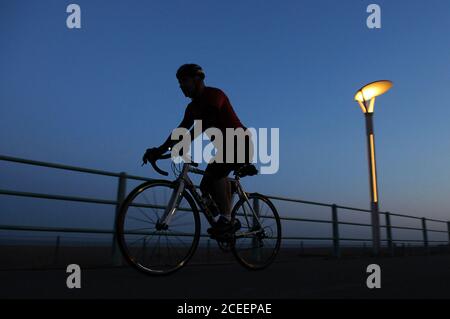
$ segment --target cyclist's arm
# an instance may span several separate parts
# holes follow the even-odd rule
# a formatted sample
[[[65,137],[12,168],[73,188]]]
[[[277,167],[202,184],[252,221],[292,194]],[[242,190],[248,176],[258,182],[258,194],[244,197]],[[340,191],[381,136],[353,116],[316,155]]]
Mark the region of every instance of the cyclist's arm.
[[[193,126],[194,122],[193,116],[192,115],[188,106],[186,109],[184,116],[177,128],[182,128],[189,129]],[[170,149],[176,144],[180,141],[176,140],[172,140],[171,135],[171,133],[166,140],[162,145],[158,147],[161,153],[165,153],[166,151]],[[193,140],[194,136],[193,131],[193,127],[190,132],[191,136],[191,141]]]

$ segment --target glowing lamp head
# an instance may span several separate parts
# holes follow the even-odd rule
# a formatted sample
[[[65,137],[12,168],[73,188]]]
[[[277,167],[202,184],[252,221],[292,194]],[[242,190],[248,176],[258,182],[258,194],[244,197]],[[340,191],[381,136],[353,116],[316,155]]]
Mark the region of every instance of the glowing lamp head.
[[[359,89],[355,95],[354,99],[358,102],[361,108],[364,113],[373,113],[375,97],[376,97],[385,93],[393,86],[392,82],[388,80],[379,80],[381,81],[376,81],[368,84]],[[371,101],[368,107],[367,105],[367,101]]]

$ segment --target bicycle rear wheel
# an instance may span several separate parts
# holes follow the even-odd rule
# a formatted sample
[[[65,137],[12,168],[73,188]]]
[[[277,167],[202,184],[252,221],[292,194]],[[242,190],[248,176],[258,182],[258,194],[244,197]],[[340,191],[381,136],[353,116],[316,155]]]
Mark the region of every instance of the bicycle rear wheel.
[[[278,253],[281,242],[281,222],[277,210],[270,200],[264,196],[256,193],[248,194],[249,201],[242,199],[237,202],[232,211],[232,221],[238,219],[242,227],[235,234],[232,247],[232,251],[238,262],[248,269],[255,270],[264,269],[272,263]],[[255,212],[256,216],[252,213]]]
[[[140,271],[150,275],[163,275],[172,273],[185,265],[195,252],[199,241],[200,233],[200,220],[197,208],[191,196],[185,191],[177,209],[169,223],[167,229],[157,229],[156,225],[163,215],[177,184],[169,181],[159,180],[144,183],[137,187],[128,195],[120,209],[116,225],[118,243],[123,255],[129,264]]]

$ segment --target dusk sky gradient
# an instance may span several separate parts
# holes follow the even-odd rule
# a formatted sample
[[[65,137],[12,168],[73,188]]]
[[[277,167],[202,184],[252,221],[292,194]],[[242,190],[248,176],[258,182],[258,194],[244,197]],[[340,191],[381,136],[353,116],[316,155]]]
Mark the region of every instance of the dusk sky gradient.
[[[0,0],[0,154],[5,155],[152,177],[159,176],[148,167],[141,167],[141,157],[146,148],[160,145],[181,119],[188,101],[179,89],[175,74],[179,65],[192,62],[200,64],[206,72],[206,85],[222,88],[245,126],[280,129],[280,165],[278,173],[247,178],[244,183],[248,189],[268,194],[368,208],[370,202],[364,117],[353,97],[356,90],[366,83],[386,78],[395,82],[392,90],[377,99],[375,107],[375,136],[380,204],[380,210],[450,220],[450,110],[447,97],[450,86],[450,2],[443,0],[421,1],[320,1],[174,1],[22,1]],[[115,198],[116,180],[102,177],[88,179],[78,174],[0,162],[0,188],[107,198]],[[14,199],[0,195],[0,223],[29,224],[46,224],[46,219],[11,213]],[[82,28],[71,30],[66,27],[66,6],[71,3],[79,3],[82,13]],[[368,30],[366,8],[371,2],[381,5],[382,29]]]

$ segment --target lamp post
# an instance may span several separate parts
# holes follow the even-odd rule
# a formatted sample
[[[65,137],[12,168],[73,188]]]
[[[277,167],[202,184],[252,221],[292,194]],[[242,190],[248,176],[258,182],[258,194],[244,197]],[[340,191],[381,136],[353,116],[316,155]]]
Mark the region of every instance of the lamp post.
[[[388,91],[393,85],[391,81],[385,80],[373,82],[366,85],[357,91],[354,98],[358,103],[365,116],[366,129],[368,152],[369,174],[370,183],[371,205],[372,242],[373,254],[378,255],[380,251],[380,233],[379,210],[379,202],[377,180],[376,162],[375,155],[375,147],[373,123],[373,116],[375,100],[376,97],[381,95]]]

